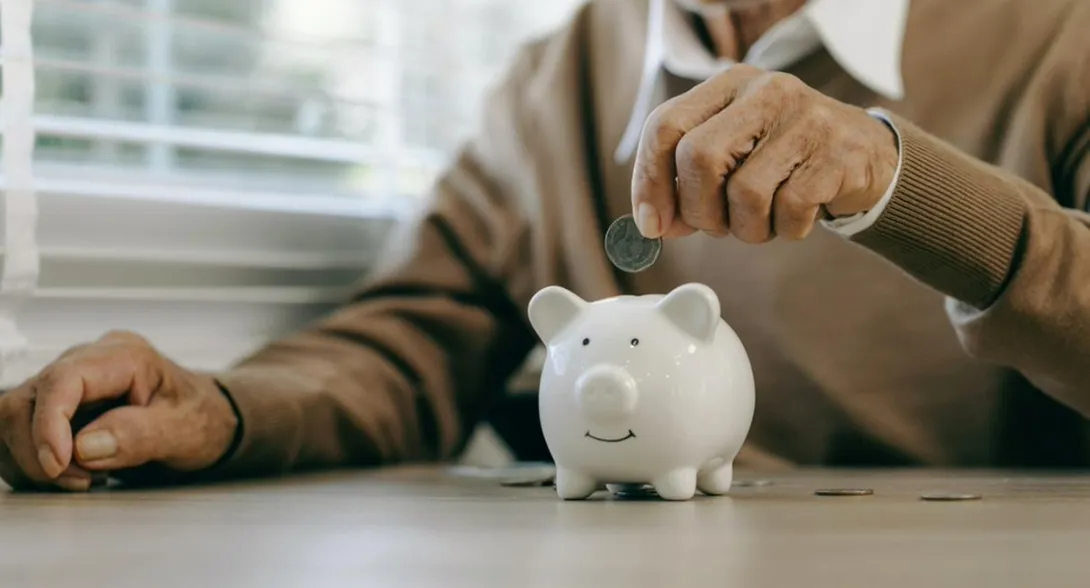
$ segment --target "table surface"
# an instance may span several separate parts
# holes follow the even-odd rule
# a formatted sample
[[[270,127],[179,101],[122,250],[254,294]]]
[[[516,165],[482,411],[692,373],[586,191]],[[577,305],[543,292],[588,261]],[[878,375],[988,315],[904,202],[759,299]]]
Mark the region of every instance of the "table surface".
[[[773,482],[765,487],[736,487],[727,497],[698,497],[688,502],[620,499],[604,491],[585,501],[559,501],[551,487],[504,487],[494,480],[456,477],[450,468],[429,467],[334,473],[275,480],[163,490],[112,490],[81,495],[0,493],[0,585],[7,587],[316,587],[353,586],[531,587],[796,586],[957,586],[1087,586],[1090,569],[1090,475],[970,471],[847,471],[807,470],[771,475],[736,473],[736,481],[759,478]],[[919,493],[931,490],[980,493],[982,500],[962,502],[924,502]],[[815,488],[873,488],[872,496],[816,497]]]

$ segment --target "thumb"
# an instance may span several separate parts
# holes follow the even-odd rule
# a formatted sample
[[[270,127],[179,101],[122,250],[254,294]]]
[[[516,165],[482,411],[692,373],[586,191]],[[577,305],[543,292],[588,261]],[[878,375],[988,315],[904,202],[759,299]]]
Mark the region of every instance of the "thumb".
[[[75,455],[77,463],[89,470],[114,470],[138,467],[150,462],[165,459],[169,450],[168,440],[170,433],[170,404],[154,403],[144,406],[124,406],[110,410],[89,424],[75,437]]]

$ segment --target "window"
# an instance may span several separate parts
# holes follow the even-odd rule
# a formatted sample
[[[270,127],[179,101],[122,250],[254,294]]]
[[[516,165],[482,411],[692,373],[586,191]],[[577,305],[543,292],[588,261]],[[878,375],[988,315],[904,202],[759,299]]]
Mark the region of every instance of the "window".
[[[479,99],[523,40],[560,25],[579,1],[496,0],[6,0],[2,22],[3,160],[0,182],[5,198],[4,267],[0,288],[0,363],[5,386],[27,377],[66,348],[117,327],[140,331],[177,361],[197,369],[217,369],[302,322],[329,311],[372,262],[391,222],[416,204],[478,118]]]

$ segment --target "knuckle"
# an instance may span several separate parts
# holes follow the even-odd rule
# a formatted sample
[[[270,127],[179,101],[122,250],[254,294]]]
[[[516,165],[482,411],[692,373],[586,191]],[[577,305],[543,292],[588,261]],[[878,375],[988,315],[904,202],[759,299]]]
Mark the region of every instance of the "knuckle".
[[[828,106],[821,104],[816,104],[807,109],[807,119],[814,136],[821,137],[829,137],[836,130],[836,126],[834,122],[834,115],[832,111]]]
[[[128,356],[135,367],[139,367],[148,365],[157,362],[159,358],[159,352],[151,345],[145,342],[127,350]]]
[[[91,346],[85,343],[72,346],[66,349],[58,356],[57,361],[63,360],[77,356],[87,350]]]
[[[121,329],[115,329],[107,331],[100,340],[104,342],[109,342],[124,343],[139,346],[147,346],[148,342],[144,337],[132,331]]]
[[[794,217],[802,214],[802,210],[808,206],[809,202],[808,191],[812,188],[805,182],[800,184],[796,183],[789,183],[776,192],[775,203],[778,213],[788,215]]]
[[[61,362],[56,362],[43,368],[35,378],[32,383],[32,387],[34,396],[39,396],[46,395],[72,377],[73,369],[70,364]]]
[[[805,86],[801,80],[795,76],[790,74],[779,72],[767,73],[763,81],[763,87],[770,91],[786,96],[800,93]]]
[[[646,137],[660,144],[665,140],[671,140],[681,134],[684,130],[683,123],[675,108],[672,101],[667,101],[654,109],[647,118],[645,125]]]
[[[741,74],[745,75],[752,74],[760,74],[764,71],[751,64],[745,63],[738,63],[733,65],[726,71],[724,75],[737,74]]]
[[[755,181],[748,175],[737,175],[728,182],[728,196],[732,207],[741,212],[748,214],[761,213],[765,208],[765,197]]]
[[[857,194],[866,190],[869,182],[863,173],[850,172],[844,174],[841,186],[840,194],[851,195]]]
[[[138,371],[142,368],[157,361],[159,357],[159,353],[149,340],[137,333],[125,330],[112,330],[103,336],[102,341],[117,345],[121,348],[113,351],[123,354],[125,360],[122,365],[133,371]]]
[[[709,146],[708,142],[701,140],[699,135],[691,133],[684,136],[678,144],[676,155],[679,172],[683,169],[702,170],[714,167],[716,157],[714,152]]]

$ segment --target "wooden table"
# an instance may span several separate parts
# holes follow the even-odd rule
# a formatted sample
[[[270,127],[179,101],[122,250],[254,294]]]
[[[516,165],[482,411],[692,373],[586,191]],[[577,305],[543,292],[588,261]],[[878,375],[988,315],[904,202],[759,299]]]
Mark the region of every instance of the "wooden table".
[[[0,494],[0,585],[6,588],[69,587],[151,588],[403,586],[454,587],[765,587],[1029,587],[1090,585],[1090,476],[928,471],[855,472],[805,471],[767,476],[772,486],[736,488],[730,498],[699,498],[687,503],[615,499],[602,492],[586,502],[561,502],[550,488],[503,488],[494,481],[457,478],[438,468],[331,474],[284,480],[159,491],[111,491],[80,495]],[[983,500],[964,502],[922,502],[918,494],[931,489],[982,493]],[[813,490],[828,487],[873,487],[872,497],[818,497]]]

